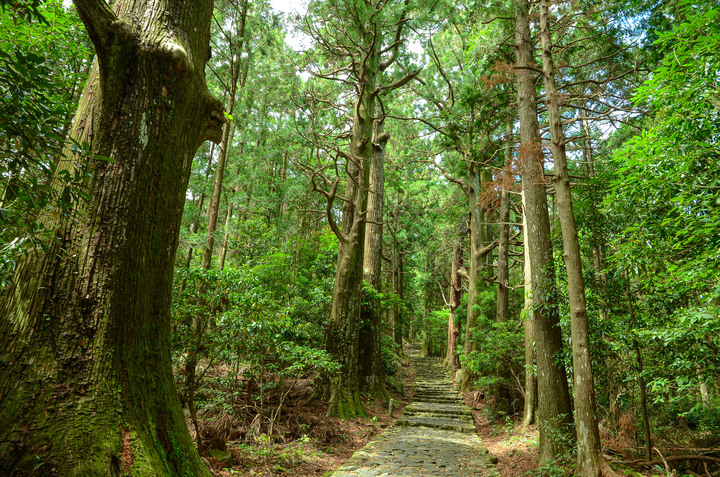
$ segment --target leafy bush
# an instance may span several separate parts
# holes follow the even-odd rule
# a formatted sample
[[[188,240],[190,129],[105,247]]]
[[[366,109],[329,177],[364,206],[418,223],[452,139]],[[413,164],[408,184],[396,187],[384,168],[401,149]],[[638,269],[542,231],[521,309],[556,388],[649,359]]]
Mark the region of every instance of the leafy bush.
[[[206,371],[211,365],[221,363],[229,371],[212,377],[213,388],[223,390],[216,394],[213,407],[236,413],[251,400],[259,417],[252,428],[255,434],[266,433],[272,435],[284,401],[299,379],[321,371],[332,375],[338,366],[322,348],[327,306],[332,284],[323,273],[317,273],[327,259],[315,250],[314,259],[300,267],[292,255],[274,250],[256,259],[253,264],[235,269],[207,270],[198,268],[178,269],[175,276],[173,349],[176,365],[185,369],[186,381],[193,368],[203,362]],[[300,249],[305,258],[314,258],[309,247]],[[192,396],[186,396],[192,406]]]

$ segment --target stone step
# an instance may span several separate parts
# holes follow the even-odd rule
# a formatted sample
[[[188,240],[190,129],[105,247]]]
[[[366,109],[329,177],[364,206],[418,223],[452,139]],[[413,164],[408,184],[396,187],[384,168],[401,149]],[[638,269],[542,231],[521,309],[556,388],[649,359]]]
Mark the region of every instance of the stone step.
[[[476,433],[476,428],[474,422],[461,419],[457,419],[442,417],[418,416],[407,416],[399,418],[396,422],[396,425],[410,427],[425,427],[437,429],[448,430],[463,433]]]
[[[431,403],[413,402],[404,408],[403,415],[430,414],[460,416],[468,416],[472,417],[472,413],[468,407],[464,405],[454,404],[445,404]]]
[[[448,404],[463,404],[463,400],[459,397],[445,396],[437,396],[433,397],[415,397],[414,400],[416,402],[428,402]]]
[[[469,476],[500,477],[500,473],[495,468],[493,464],[498,461],[486,450],[479,438],[471,434],[421,427],[394,427],[377,436],[361,450],[356,452],[351,459],[334,473],[332,477],[400,477],[441,476],[452,477]]]
[[[434,393],[437,394],[459,394],[455,388],[456,387],[449,384],[441,386],[415,386],[415,393],[422,392],[428,394]]]

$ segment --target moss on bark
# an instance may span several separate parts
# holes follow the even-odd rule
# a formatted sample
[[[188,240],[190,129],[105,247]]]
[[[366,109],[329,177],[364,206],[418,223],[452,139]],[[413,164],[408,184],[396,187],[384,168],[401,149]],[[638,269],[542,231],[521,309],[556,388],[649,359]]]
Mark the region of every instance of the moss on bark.
[[[58,164],[59,173],[74,173],[78,162],[92,174],[87,186],[91,201],[79,204],[73,217],[42,217],[45,226],[57,232],[49,252],[35,251],[20,266],[4,298],[0,318],[0,474],[79,476],[123,475],[176,476],[210,475],[194,449],[182,414],[171,371],[169,345],[172,274],[186,188],[193,154],[206,138],[219,139],[223,106],[208,93],[203,72],[207,54],[213,2],[193,2],[189,0],[141,1],[120,0],[113,3],[114,12],[90,2],[76,2],[98,54],[78,109],[71,134],[78,143],[89,143],[88,155],[69,149]],[[111,161],[96,159],[95,155],[110,157]],[[173,17],[161,12],[177,12]]]

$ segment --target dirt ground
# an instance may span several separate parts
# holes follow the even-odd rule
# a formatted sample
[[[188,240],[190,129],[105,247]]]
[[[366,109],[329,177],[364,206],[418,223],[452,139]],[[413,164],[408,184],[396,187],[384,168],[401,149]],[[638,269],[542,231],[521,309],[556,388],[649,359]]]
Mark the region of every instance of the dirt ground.
[[[212,457],[203,457],[215,477],[240,476],[264,476],[305,477],[326,475],[347,461],[356,450],[360,449],[401,415],[402,410],[412,399],[412,384],[415,378],[407,362],[400,374],[405,394],[390,390],[395,402],[392,415],[388,414],[388,404],[382,401],[364,398],[365,407],[370,417],[347,420],[326,417],[328,405],[323,401],[306,402],[312,391],[311,386],[298,385],[298,392],[289,397],[283,413],[285,417],[277,431],[279,435],[293,435],[285,441],[277,438],[272,442],[261,435],[255,439],[246,437],[226,442],[226,448],[232,453],[234,464],[231,468],[224,468]],[[194,438],[193,426],[188,423]],[[302,433],[298,437],[298,428]]]
[[[503,477],[513,477],[522,476],[536,468],[538,433],[537,426],[529,426],[527,430],[522,430],[521,424],[511,420],[505,424],[490,421],[487,416],[485,403],[476,399],[476,393],[465,393],[465,403],[471,408],[478,431],[479,436],[491,454],[499,458],[496,467]]]

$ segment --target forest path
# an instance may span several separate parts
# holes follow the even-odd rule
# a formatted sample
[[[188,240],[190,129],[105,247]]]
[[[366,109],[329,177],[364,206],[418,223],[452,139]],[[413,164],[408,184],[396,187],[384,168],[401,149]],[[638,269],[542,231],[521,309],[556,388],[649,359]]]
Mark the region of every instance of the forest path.
[[[499,473],[493,464],[496,460],[483,445],[476,433],[476,428],[471,413],[438,359],[420,357],[419,348],[411,347],[407,353],[415,372],[415,384],[414,401],[405,408],[402,417],[391,427],[358,451],[331,476],[338,477],[407,476],[472,476],[500,477]]]

